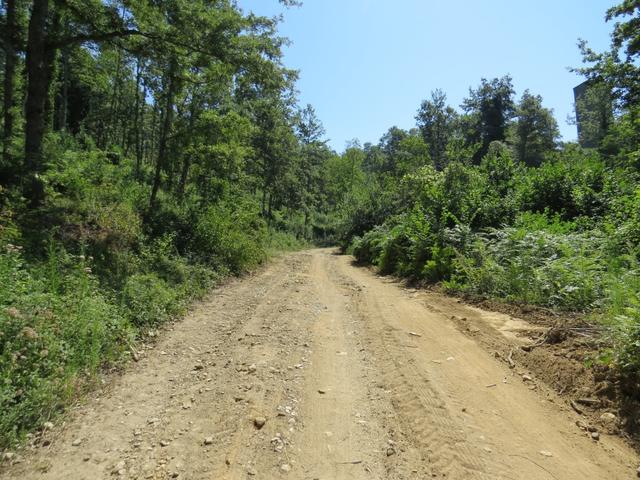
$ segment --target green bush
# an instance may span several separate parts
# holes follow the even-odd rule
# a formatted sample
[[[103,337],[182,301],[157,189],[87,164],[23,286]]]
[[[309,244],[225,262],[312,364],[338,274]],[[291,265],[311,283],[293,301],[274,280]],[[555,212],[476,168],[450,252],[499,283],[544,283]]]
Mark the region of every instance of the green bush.
[[[226,205],[211,206],[199,217],[195,228],[192,249],[199,261],[211,266],[218,271],[223,272],[227,270],[235,274],[241,273],[253,268],[266,259],[265,245],[267,237],[266,226],[256,210],[247,205],[239,205],[232,208]]]
[[[389,231],[386,225],[382,225],[374,228],[366,233],[363,237],[354,239],[353,244],[353,254],[359,262],[377,265],[382,254],[389,234]]]
[[[164,322],[180,311],[179,297],[176,291],[168,286],[166,282],[154,274],[137,274],[130,277],[127,281],[122,293],[123,304],[133,323],[137,326],[154,326]]]
[[[132,332],[122,313],[111,300],[102,293],[96,278],[90,272],[90,265],[81,257],[71,256],[59,249],[51,248],[48,262],[32,269],[26,265],[18,247],[7,244],[1,247],[6,251],[0,254],[0,399],[0,447],[7,447],[20,438],[25,432],[56,414],[67,401],[108,362],[117,360],[132,338]]]

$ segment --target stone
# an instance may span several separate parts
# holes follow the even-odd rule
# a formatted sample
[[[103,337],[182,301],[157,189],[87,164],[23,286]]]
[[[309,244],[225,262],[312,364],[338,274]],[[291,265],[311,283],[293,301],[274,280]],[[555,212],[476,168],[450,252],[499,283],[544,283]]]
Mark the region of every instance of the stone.
[[[209,436],[211,437],[206,437],[204,440],[204,445],[211,445],[215,442],[214,441],[213,437]]]
[[[282,464],[280,468],[281,471],[286,473],[287,472],[291,471],[291,469],[290,465],[286,464]]]
[[[594,440],[598,441],[600,438],[600,434],[597,432],[592,432],[591,434],[591,438]]]
[[[585,430],[586,431],[589,427],[590,426],[581,420],[578,420],[577,419],[576,424],[581,430]]]
[[[600,420],[603,424],[612,425],[616,423],[617,419],[616,415],[612,413],[606,412],[608,413],[604,413],[600,416]]]
[[[266,418],[264,417],[256,417],[253,422],[255,427],[259,430],[260,429],[264,426],[266,422]]]
[[[72,444],[71,445],[75,447],[77,447],[81,445],[82,444],[82,440],[78,438],[78,439],[73,440]]]

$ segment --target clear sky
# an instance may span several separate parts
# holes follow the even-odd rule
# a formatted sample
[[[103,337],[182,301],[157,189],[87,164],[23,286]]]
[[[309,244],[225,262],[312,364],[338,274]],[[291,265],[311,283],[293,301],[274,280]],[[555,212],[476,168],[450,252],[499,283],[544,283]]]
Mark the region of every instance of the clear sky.
[[[242,9],[264,15],[285,14],[279,31],[293,42],[285,51],[285,65],[301,71],[298,85],[300,104],[313,104],[324,125],[332,147],[341,152],[347,141],[353,139],[375,143],[393,125],[406,129],[415,126],[414,116],[421,102],[433,89],[440,88],[447,92],[449,103],[457,108],[468,93],[469,87],[479,85],[481,77],[490,78],[511,74],[518,97],[527,87],[533,93],[542,95],[546,106],[554,109],[564,140],[576,139],[575,126],[566,124],[573,108],[572,88],[582,80],[566,68],[581,65],[581,58],[577,45],[578,37],[586,40],[597,50],[607,49],[612,25],[604,22],[605,11],[617,0],[305,0],[302,7],[286,10],[275,0],[238,0]]]

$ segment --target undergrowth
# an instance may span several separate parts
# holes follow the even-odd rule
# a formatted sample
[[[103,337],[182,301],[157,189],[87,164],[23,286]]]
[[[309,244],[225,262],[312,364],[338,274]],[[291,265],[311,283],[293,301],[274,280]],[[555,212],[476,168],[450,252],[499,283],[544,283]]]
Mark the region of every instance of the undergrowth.
[[[174,197],[163,195],[152,213],[146,207],[148,189],[135,181],[130,163],[125,160],[118,166],[113,165],[101,151],[67,151],[61,153],[46,178],[49,191],[47,203],[35,212],[24,209],[20,199],[5,191],[0,218],[0,413],[0,448],[15,446],[25,435],[60,414],[69,403],[93,385],[102,372],[119,366],[129,358],[138,340],[148,332],[184,313],[191,302],[229,275],[238,275],[254,269],[276,251],[297,249],[306,244],[289,233],[267,226],[255,201],[246,195],[233,193],[232,189],[205,209],[200,207],[196,197],[178,203]]]
[[[397,211],[358,236],[345,235],[344,246],[361,262],[376,265],[382,273],[402,276],[425,282],[438,283],[450,291],[514,303],[543,306],[561,312],[580,312],[601,326],[611,346],[598,357],[625,375],[637,376],[640,366],[640,270],[639,227],[640,195],[635,170],[609,163],[599,157],[597,152],[568,148],[534,169],[514,164],[508,153],[490,158],[491,168],[487,169],[487,157],[480,165],[450,164],[441,172],[427,167],[402,178]],[[346,221],[343,231],[350,232],[363,216],[361,204],[353,209],[357,217]],[[497,172],[503,172],[498,184],[494,183]]]

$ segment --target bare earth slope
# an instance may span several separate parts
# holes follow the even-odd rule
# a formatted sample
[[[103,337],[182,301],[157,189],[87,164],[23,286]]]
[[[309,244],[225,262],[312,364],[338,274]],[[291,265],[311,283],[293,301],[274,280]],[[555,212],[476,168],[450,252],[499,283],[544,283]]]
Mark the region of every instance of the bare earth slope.
[[[518,326],[518,320],[460,305],[448,298],[414,292],[351,265],[351,258],[334,255],[331,250],[313,250],[283,257],[255,276],[233,282],[215,291],[186,318],[164,333],[158,344],[141,355],[140,362],[77,408],[65,425],[47,433],[50,445],[17,455],[18,463],[2,467],[0,479],[247,479],[291,478],[296,479],[627,479],[635,477],[637,457],[618,437],[603,436],[596,442],[574,425],[579,416],[543,388],[537,388],[458,329],[451,315],[479,318],[500,335]]]

